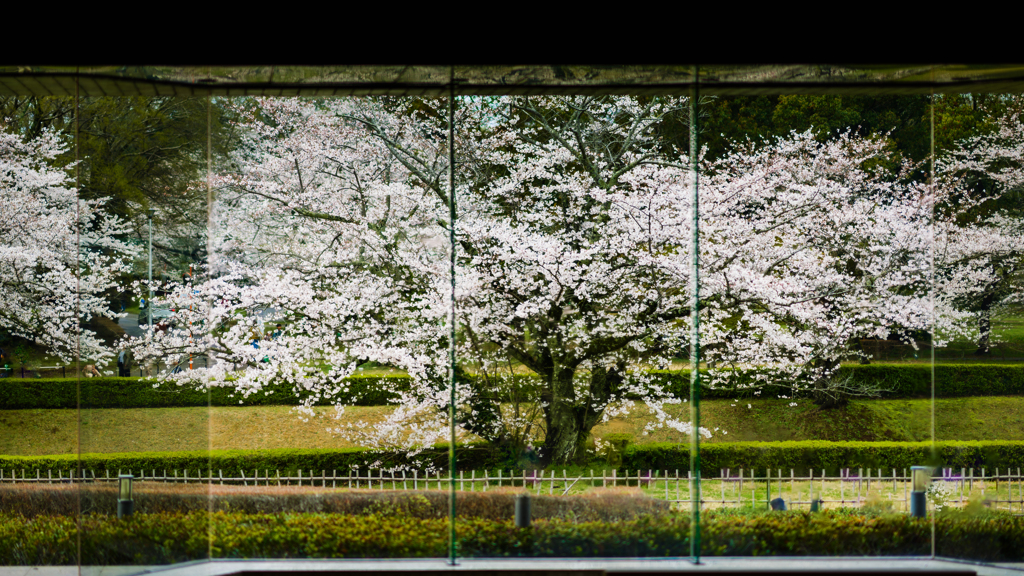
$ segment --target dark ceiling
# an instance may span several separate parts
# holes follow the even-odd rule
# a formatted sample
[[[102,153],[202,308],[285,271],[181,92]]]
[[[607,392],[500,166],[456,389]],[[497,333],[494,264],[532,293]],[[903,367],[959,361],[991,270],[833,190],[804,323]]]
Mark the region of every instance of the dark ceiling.
[[[693,65],[471,65],[467,66],[409,65],[269,66],[102,66],[78,67],[42,66],[0,66],[0,95],[74,95],[77,89],[81,96],[130,96],[265,95],[269,96],[386,95],[443,96],[453,84],[458,95],[620,94],[688,94],[695,81]],[[1024,64],[906,64],[902,65],[758,64],[750,65],[710,65],[700,67],[696,79],[702,93],[712,95],[807,94],[837,94],[858,95],[993,92],[1024,92]]]

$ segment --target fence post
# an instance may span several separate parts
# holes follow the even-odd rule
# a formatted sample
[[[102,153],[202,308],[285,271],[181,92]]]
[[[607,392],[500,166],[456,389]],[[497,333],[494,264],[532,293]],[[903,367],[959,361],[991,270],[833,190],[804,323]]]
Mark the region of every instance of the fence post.
[[[909,479],[906,478],[906,468],[904,468],[902,478],[904,479],[905,505],[905,510],[909,512],[909,498],[908,489]]]

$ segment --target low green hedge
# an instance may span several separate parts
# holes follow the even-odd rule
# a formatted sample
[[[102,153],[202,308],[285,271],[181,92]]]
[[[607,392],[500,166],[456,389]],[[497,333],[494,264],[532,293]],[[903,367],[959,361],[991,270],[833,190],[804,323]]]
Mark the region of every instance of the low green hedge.
[[[1000,396],[1024,394],[1024,364],[1006,365],[984,364],[939,364],[934,367],[935,377],[935,396],[940,398],[978,396]],[[931,398],[932,367],[927,364],[872,364],[844,366],[840,370],[838,378],[850,378],[852,384],[860,383],[881,386],[881,398]],[[792,382],[779,382],[759,388],[745,388],[754,384],[757,369],[733,372],[729,388],[709,389],[706,385],[707,377],[701,378],[705,383],[701,392],[702,399],[729,399],[754,397],[756,389],[760,398],[773,398],[794,395]],[[676,371],[652,371],[653,380],[677,397],[689,398],[690,370]]]
[[[828,475],[836,475],[841,468],[870,468],[888,474],[894,469],[900,472],[916,465],[959,468],[1024,468],[1024,441],[937,442],[934,454],[929,442],[856,442],[793,441],[785,442],[704,443],[701,448],[702,477],[717,477],[721,469],[754,471],[763,477],[765,470],[792,469],[799,473],[825,470]],[[280,471],[282,475],[295,476],[298,472],[343,471],[404,465],[422,469],[428,464],[447,469],[448,449],[444,445],[431,447],[412,459],[403,453],[379,453],[356,448],[345,449],[180,452],[123,453],[117,454],[82,454],[81,465],[85,470],[144,471],[202,470],[236,477],[258,470]],[[690,470],[688,445],[661,443],[627,446],[622,457],[621,471],[664,470],[686,472]],[[0,468],[9,476],[12,470],[70,470],[78,467],[76,454],[48,456],[0,456]],[[483,444],[459,445],[457,452],[457,468],[464,470],[484,470],[507,466],[498,450]]]
[[[936,467],[1001,469],[1024,467],[1024,441],[945,441],[936,443],[934,453],[930,442],[834,442],[814,441],[710,443],[702,444],[700,450],[702,477],[717,477],[722,469],[729,469],[734,473],[741,469],[763,476],[768,468],[773,471],[794,469],[798,474],[805,474],[812,469],[817,473],[824,469],[828,475],[836,475],[841,468],[868,468],[890,474],[894,468],[900,473],[911,466],[928,465]],[[622,456],[622,467],[628,470],[679,470],[681,474],[690,470],[689,446],[681,444],[658,443],[627,446]]]
[[[80,519],[71,516],[25,518],[0,512],[0,565],[155,565],[213,558],[442,558],[448,551],[448,520],[375,515],[199,513],[182,514],[137,514],[122,520],[106,515],[86,515]],[[817,514],[782,513],[747,516],[709,513],[702,522],[701,539],[703,556],[931,556],[932,521],[903,515],[875,517],[825,512]],[[682,516],[605,522],[537,521],[532,528],[515,528],[511,520],[457,519],[455,529],[459,554],[464,557],[680,557],[689,554],[690,520]],[[941,556],[993,562],[1024,560],[1024,518],[1005,515],[974,517],[943,515],[935,519],[935,551]],[[80,536],[81,558],[77,553]]]
[[[207,391],[166,383],[155,386],[152,380],[137,377],[127,378],[102,377],[81,379],[81,408],[138,408],[224,406],[297,405],[301,403],[293,385],[283,382],[275,382],[260,392],[243,399],[242,394],[232,388],[214,387]],[[78,380],[72,379],[7,379],[0,379],[0,409],[42,409],[77,408],[79,400]],[[344,380],[348,390],[336,397],[342,404],[367,406],[386,405],[393,401],[394,395],[382,390],[380,382],[387,379],[389,387],[407,382],[408,376],[353,376]],[[332,405],[332,401],[321,401],[317,405]]]
[[[296,476],[300,468],[303,474],[337,470],[339,474],[354,469],[364,470],[403,465],[423,469],[428,465],[447,468],[449,453],[446,445],[438,445],[427,449],[417,456],[409,457],[404,452],[384,453],[355,448],[341,449],[284,449],[251,451],[233,450],[92,454],[81,454],[81,467],[86,470],[118,472],[144,471],[147,476],[154,470],[159,474],[176,470],[201,471],[205,476],[208,470],[228,476],[251,475],[254,470],[279,471],[284,476]],[[9,478],[11,471],[53,470],[55,476],[58,470],[71,470],[79,467],[76,454],[45,456],[0,456],[0,467]],[[479,444],[468,444],[458,446],[458,466],[462,469],[489,469],[499,466],[499,454],[488,446]]]
[[[245,397],[231,388],[215,387],[208,392],[171,384],[153,385],[153,381],[141,378],[102,377],[81,379],[81,407],[86,408],[137,408],[207,406],[238,406],[240,402],[247,406],[300,404],[300,397],[291,384],[276,381],[262,392]],[[1024,395],[1024,365],[971,364],[965,365],[944,364],[935,366],[936,397]],[[920,364],[877,364],[842,367],[840,377],[881,386],[883,398],[931,398],[931,366]],[[77,408],[79,400],[78,381],[74,379],[26,379],[0,378],[0,409],[53,408]],[[366,406],[391,404],[395,399],[394,394],[384,390],[408,386],[408,375],[388,376],[353,376],[344,380],[348,388],[336,398],[343,404]],[[729,388],[713,389],[702,387],[702,399],[735,399],[755,396],[754,389],[744,387],[753,383],[756,370],[735,372]],[[689,398],[690,370],[649,372],[653,382],[677,397]],[[766,398],[794,395],[792,383],[780,382],[761,387],[758,396]],[[524,376],[517,378],[517,384],[526,385],[537,379]],[[332,401],[322,400],[318,405],[330,405]]]

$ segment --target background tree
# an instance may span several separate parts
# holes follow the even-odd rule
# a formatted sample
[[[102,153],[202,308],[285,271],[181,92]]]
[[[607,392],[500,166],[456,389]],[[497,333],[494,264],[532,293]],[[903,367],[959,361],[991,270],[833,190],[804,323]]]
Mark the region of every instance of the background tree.
[[[96,316],[113,317],[102,293],[117,286],[117,277],[128,270],[134,250],[115,237],[126,232],[118,218],[105,212],[101,200],[79,200],[64,171],[52,165],[66,150],[55,133],[43,129],[35,138],[24,140],[21,135],[0,130],[0,244],[0,325],[14,335],[35,341],[65,362],[71,361],[79,347],[83,358],[99,363],[112,356],[92,331],[80,327]]]
[[[148,242],[146,210],[155,209],[154,258],[156,269],[184,270],[191,263],[205,259],[206,192],[199,183],[205,182],[208,102],[205,98],[139,97],[81,98],[79,109],[78,155],[81,160],[81,196],[86,199],[106,199],[105,210],[130,225],[124,236],[140,243]],[[10,129],[32,139],[47,131],[56,131],[65,143],[64,151],[54,162],[64,166],[74,160],[73,132],[75,117],[74,100],[69,97],[0,97],[0,118],[6,118]],[[212,106],[211,124],[214,160],[222,160],[230,146],[230,132],[225,129],[224,110],[218,100]]]
[[[952,198],[961,211],[955,216],[962,225],[960,230],[970,230],[971,234],[955,238],[949,248],[949,260],[972,270],[962,305],[973,312],[977,319],[977,356],[990,354],[993,315],[1005,311],[1008,304],[1020,304],[1021,271],[1024,266],[1024,154],[1024,125],[1021,120],[1024,109],[1024,98],[1014,95],[982,99],[963,97],[959,103],[960,110],[971,110],[977,118],[972,117],[974,134],[960,139],[939,157],[936,167],[943,185],[950,188]],[[964,245],[979,246],[973,250],[963,250]]]

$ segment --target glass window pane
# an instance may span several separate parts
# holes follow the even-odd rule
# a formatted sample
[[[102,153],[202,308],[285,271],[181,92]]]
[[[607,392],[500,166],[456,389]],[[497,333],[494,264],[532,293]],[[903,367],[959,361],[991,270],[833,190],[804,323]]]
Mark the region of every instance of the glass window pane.
[[[1022,343],[1020,335],[1021,206],[1020,193],[1024,131],[1021,127],[1022,100],[1019,94],[941,94],[934,99],[936,216],[935,267],[938,320],[935,354],[932,423],[937,456],[930,463],[934,468],[930,484],[924,490],[928,515],[934,520],[936,556],[992,562],[1020,560],[1019,548],[1010,542],[1020,532],[1022,508],[1020,461],[1015,443],[1022,439],[1019,419]]]
[[[89,206],[83,206],[76,193],[75,99],[66,97],[0,96],[0,305],[0,375],[5,399],[0,404],[0,519],[10,539],[5,563],[75,565],[78,561],[76,526],[80,513],[78,485],[72,480],[78,477],[78,396],[76,360],[80,348],[95,350],[99,344],[82,330],[80,309],[103,308],[107,274],[84,270],[81,261],[88,256],[78,222],[88,220]],[[78,297],[81,283],[95,283],[92,289]],[[47,535],[47,544],[41,543],[37,530]]]
[[[5,202],[0,209],[0,273],[27,281],[0,284],[0,368],[9,401],[0,408],[2,520],[17,528],[28,513],[64,539],[41,563],[146,566],[212,558],[589,557],[673,558],[714,563],[729,555],[935,557],[994,562],[1021,560],[1015,541],[1023,511],[1018,450],[1019,342],[1021,104],[1016,94],[884,94],[905,85],[887,70],[861,69],[880,90],[850,95],[823,80],[838,67],[754,69],[778,92],[789,73],[820,94],[725,95],[750,77],[751,68],[709,67],[701,98],[662,94],[529,96],[438,95],[447,73],[422,67],[432,97],[3,97],[0,101],[0,174]],[[524,74],[578,73],[584,68],[461,69],[480,91]],[[667,72],[609,68],[569,82],[591,92],[609,81]],[[305,69],[269,67],[235,76],[303,82]],[[692,469],[690,432],[699,420],[700,471]],[[659,81],[689,82],[693,67],[677,67]],[[700,403],[690,394],[691,362],[699,363]],[[362,78],[369,68],[324,69],[320,73]],[[940,84],[960,73],[946,66],[929,72]],[[692,159],[699,175],[699,215],[694,215]],[[150,74],[195,77],[195,70],[148,69]],[[409,71],[377,71],[399,84]],[[691,548],[697,509],[701,546]],[[697,318],[690,307],[695,284],[700,294]],[[89,86],[127,86],[109,78]],[[22,85],[57,86],[47,78]]]

